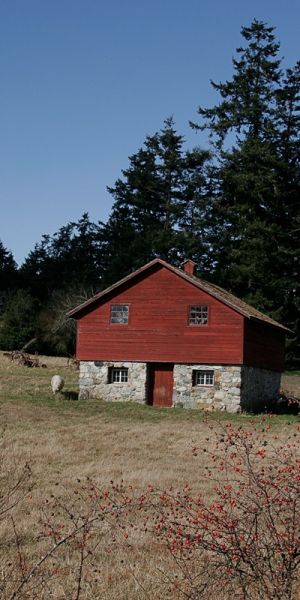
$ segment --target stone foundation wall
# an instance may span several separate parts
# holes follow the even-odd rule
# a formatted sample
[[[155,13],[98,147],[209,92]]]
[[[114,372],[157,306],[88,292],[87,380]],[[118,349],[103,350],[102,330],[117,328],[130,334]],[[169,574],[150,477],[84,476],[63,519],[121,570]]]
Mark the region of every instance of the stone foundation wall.
[[[101,398],[108,401],[129,401],[131,400],[142,403],[146,403],[146,374],[147,372],[146,363],[118,362],[96,361],[80,361],[79,386],[79,399],[97,398]],[[110,383],[108,378],[109,376],[109,369],[113,367],[118,368],[128,368],[128,382],[118,383]]]
[[[263,411],[266,403],[275,397],[280,387],[280,373],[244,366],[208,365],[174,364],[174,371],[173,406],[189,408],[211,408],[217,410],[224,410],[234,413],[244,410],[251,411]],[[147,403],[147,363],[93,361],[82,361],[80,365],[79,386],[80,390],[79,395],[80,399],[99,398],[109,401],[135,401],[141,403]],[[214,385],[193,385],[194,378],[193,371],[214,371]],[[128,369],[128,382],[114,383],[109,383],[109,371],[111,367]]]
[[[242,368],[242,389],[241,406],[242,410],[254,412],[259,411],[263,411],[267,402],[274,399],[278,394],[281,382],[281,373],[276,372],[264,369],[260,369],[252,367],[244,366]]]
[[[216,410],[226,410],[229,412],[239,412],[241,400],[241,366],[197,365],[176,364],[174,367],[174,383],[173,400],[174,406],[180,406],[188,408],[201,408],[210,407]],[[204,370],[214,371],[214,384],[210,386],[193,385],[193,371]]]

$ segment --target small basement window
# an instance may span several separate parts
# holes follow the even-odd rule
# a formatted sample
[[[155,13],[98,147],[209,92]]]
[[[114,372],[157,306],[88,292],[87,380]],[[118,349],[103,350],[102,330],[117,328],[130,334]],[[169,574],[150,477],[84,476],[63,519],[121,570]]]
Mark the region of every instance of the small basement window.
[[[189,308],[189,325],[207,325],[208,323],[208,306],[206,305],[191,305]]]
[[[199,385],[206,386],[210,386],[214,385],[214,371],[212,370],[194,370],[193,373],[193,384],[194,386]]]
[[[110,322],[113,324],[128,324],[129,312],[129,305],[117,304],[115,305],[111,305],[111,313]]]
[[[124,383],[128,382],[128,368],[114,368],[114,367],[109,369],[109,383]]]

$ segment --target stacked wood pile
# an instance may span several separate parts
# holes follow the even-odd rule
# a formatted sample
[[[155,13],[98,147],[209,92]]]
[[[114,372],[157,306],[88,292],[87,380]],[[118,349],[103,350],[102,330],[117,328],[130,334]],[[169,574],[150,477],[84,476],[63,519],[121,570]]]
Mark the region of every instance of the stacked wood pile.
[[[3,352],[4,356],[8,358],[18,366],[35,367],[47,368],[47,364],[41,363],[37,355],[35,356],[30,355],[22,350],[21,350],[19,351]]]

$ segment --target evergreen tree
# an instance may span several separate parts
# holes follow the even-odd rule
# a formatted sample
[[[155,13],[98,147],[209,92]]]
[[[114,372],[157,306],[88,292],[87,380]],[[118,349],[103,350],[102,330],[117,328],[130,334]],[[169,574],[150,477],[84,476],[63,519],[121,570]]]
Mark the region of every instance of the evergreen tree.
[[[25,290],[19,289],[13,296],[7,305],[0,324],[0,348],[4,350],[19,350],[35,335],[35,331],[37,315],[37,304],[34,298]]]
[[[281,286],[282,314],[295,334],[289,338],[287,358],[289,362],[299,366],[300,362],[300,204],[299,200],[300,194],[300,60],[294,67],[287,70],[282,84],[276,96],[277,106],[276,116],[277,120],[277,129],[274,141],[279,161],[277,172],[277,176],[280,201],[273,208],[273,216],[278,224],[279,233],[278,238],[278,244],[279,266],[282,278]]]
[[[106,264],[105,282],[110,283],[157,256],[177,264],[186,256],[186,252],[203,256],[203,242],[200,235],[195,232],[194,225],[203,210],[207,195],[205,169],[210,154],[197,149],[186,153],[183,148],[184,138],[175,131],[173,120],[167,119],[162,130],[151,136],[147,136],[143,147],[135,154],[129,158],[130,166],[123,173],[123,178],[117,180],[114,187],[108,188],[114,199],[111,215],[103,231],[103,245]]]
[[[11,295],[18,285],[19,282],[17,265],[15,261],[11,252],[5,248],[5,247],[0,239],[0,315],[3,313]]]
[[[217,106],[208,109],[200,108],[199,113],[203,121],[193,127],[209,130],[218,160],[215,167],[215,176],[217,184],[212,217],[216,228],[211,237],[211,250],[215,257],[215,269],[212,275],[216,282],[244,298],[258,308],[297,330],[296,307],[299,294],[299,237],[295,234],[299,221],[299,64],[283,76],[278,57],[279,44],[275,40],[274,29],[259,21],[254,20],[250,27],[244,27],[241,31],[247,46],[237,48],[238,58],[233,60],[234,73],[231,81],[212,85],[220,93],[221,101]],[[296,348],[295,344],[289,358],[295,358]]]
[[[23,285],[37,301],[35,307],[35,334],[37,339],[36,344],[39,350],[46,353],[59,354],[73,354],[75,350],[75,329],[74,324],[71,320],[66,318],[65,313],[85,298],[92,295],[102,288],[102,275],[103,271],[101,225],[91,222],[87,213],[84,213],[77,223],[71,222],[59,229],[53,236],[44,235],[41,242],[37,244],[20,269]]]
[[[6,290],[14,288],[17,282],[17,266],[12,254],[3,244],[0,239],[0,290]]]
[[[255,19],[249,27],[243,27],[240,32],[247,43],[246,47],[237,47],[238,58],[233,59],[234,74],[232,80],[224,83],[216,83],[212,81],[212,86],[220,95],[222,99],[218,105],[210,109],[199,107],[198,112],[204,122],[200,124],[191,123],[192,127],[202,130],[208,129],[211,137],[215,140],[218,148],[222,148],[227,135],[232,132],[236,143],[250,136],[254,139],[269,137],[273,129],[273,120],[275,105],[275,96],[281,76],[280,63],[278,57],[279,43],[275,42],[274,29]]]
[[[75,354],[76,338],[76,321],[65,316],[68,311],[82,303],[95,294],[95,290],[91,288],[81,288],[79,283],[72,288],[65,290],[55,290],[52,294],[46,306],[41,309],[38,316],[36,331],[37,344],[40,352],[53,355],[66,355],[71,356]]]
[[[101,225],[91,222],[87,213],[84,213],[77,223],[71,222],[61,228],[52,236],[44,235],[41,242],[35,245],[34,249],[25,260],[21,268],[21,272],[23,279],[23,285],[30,289],[33,295],[43,301],[51,296],[52,291],[66,289],[72,286],[87,287],[94,286],[96,290],[101,288],[102,261],[101,239]]]

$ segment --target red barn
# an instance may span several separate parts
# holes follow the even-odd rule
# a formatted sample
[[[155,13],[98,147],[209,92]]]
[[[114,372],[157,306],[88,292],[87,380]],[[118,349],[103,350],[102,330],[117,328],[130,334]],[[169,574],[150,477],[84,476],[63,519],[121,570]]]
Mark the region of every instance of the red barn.
[[[77,358],[80,362],[80,398],[99,397],[108,400],[130,400],[161,406],[203,407],[209,404],[217,408],[234,412],[241,410],[255,410],[275,396],[280,386],[280,377],[284,365],[285,327],[221,288],[194,276],[195,263],[189,260],[185,261],[182,270],[159,259],[155,259],[69,312],[68,316],[77,319]]]

